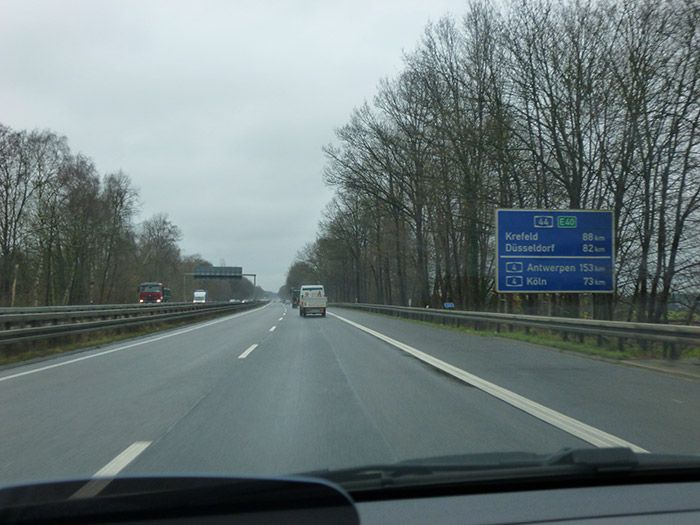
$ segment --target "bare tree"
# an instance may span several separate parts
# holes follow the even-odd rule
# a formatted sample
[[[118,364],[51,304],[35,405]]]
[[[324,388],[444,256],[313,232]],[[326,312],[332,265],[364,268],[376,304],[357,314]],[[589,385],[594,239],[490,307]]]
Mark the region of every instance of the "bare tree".
[[[177,273],[180,260],[180,250],[178,243],[182,238],[181,229],[168,220],[167,214],[161,213],[155,215],[141,224],[138,236],[138,249],[140,262],[141,278],[146,281],[161,281],[169,284],[180,277]]]
[[[126,280],[126,275],[119,273],[124,267],[125,260],[133,253],[133,221],[138,201],[138,190],[132,186],[130,179],[122,170],[104,177],[101,198],[103,205],[103,222],[104,234],[102,238],[100,258],[100,280],[98,302],[111,302],[117,280]]]

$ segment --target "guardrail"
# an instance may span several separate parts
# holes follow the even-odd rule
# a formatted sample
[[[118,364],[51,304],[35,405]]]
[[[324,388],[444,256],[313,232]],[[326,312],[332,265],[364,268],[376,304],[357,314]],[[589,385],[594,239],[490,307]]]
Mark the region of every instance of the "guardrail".
[[[330,306],[354,309],[428,322],[461,326],[472,325],[475,330],[483,329],[488,325],[495,326],[496,332],[500,331],[502,325],[534,327],[565,333],[575,333],[589,336],[616,337],[622,340],[628,339],[700,346],[700,327],[659,324],[611,321],[498,313],[426,309],[422,308],[346,303],[335,303]]]
[[[224,302],[194,303],[135,304],[125,305],[93,305],[50,307],[8,308],[0,308],[0,344],[16,343],[103,330],[122,328],[141,324],[168,321],[222,312],[245,310],[261,306],[262,300],[248,303],[238,304]]]

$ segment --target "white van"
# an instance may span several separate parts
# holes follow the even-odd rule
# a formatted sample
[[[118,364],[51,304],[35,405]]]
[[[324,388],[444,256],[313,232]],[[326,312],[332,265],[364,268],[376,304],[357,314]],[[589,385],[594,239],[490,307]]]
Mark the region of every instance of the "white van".
[[[207,300],[207,291],[203,290],[196,290],[194,293],[193,303],[205,303]]]
[[[326,315],[327,299],[323,285],[302,285],[300,289],[299,298],[299,315],[304,317],[308,314],[319,314],[324,318]]]

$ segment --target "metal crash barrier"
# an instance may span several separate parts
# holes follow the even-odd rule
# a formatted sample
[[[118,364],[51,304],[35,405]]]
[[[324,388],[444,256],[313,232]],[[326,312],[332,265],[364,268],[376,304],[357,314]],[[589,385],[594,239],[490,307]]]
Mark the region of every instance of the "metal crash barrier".
[[[98,305],[51,307],[0,308],[0,344],[24,342],[97,331],[129,327],[141,324],[162,322],[189,318],[217,313],[231,312],[252,309],[267,303],[264,301],[254,301],[241,304],[232,304],[228,302],[143,304],[117,305]]]

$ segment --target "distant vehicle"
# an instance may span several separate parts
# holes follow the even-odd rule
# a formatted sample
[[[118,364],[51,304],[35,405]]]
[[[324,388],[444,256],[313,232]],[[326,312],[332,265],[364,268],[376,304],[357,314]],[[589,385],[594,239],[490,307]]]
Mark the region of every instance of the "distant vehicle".
[[[290,291],[291,295],[291,299],[292,307],[296,309],[299,305],[299,297],[300,289],[298,288],[292,288]]]
[[[208,295],[206,290],[196,290],[194,293],[193,303],[204,303],[207,301]]]
[[[291,301],[288,299],[284,301],[284,304],[287,305],[291,305]]]
[[[170,301],[171,289],[164,287],[163,283],[155,282],[148,282],[144,283],[141,283],[138,288],[139,294],[139,303],[157,303],[166,302]]]
[[[299,306],[300,316],[306,317],[307,314],[319,314],[324,318],[326,315],[327,299],[323,285],[302,285],[300,289],[299,302]]]
[[[229,300],[229,303],[237,304],[241,304],[242,301],[238,299],[233,299],[233,298]]]

